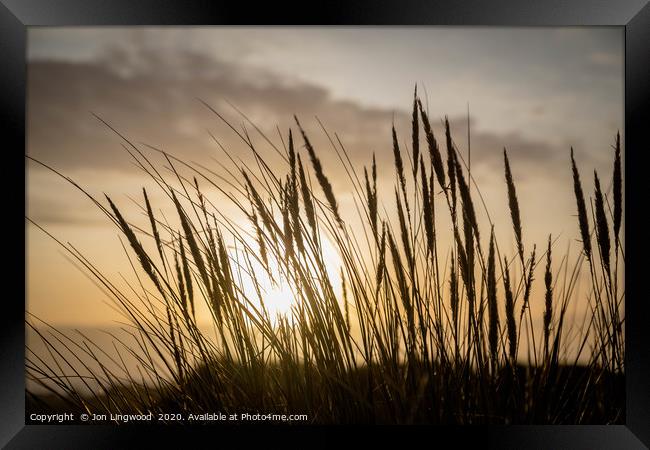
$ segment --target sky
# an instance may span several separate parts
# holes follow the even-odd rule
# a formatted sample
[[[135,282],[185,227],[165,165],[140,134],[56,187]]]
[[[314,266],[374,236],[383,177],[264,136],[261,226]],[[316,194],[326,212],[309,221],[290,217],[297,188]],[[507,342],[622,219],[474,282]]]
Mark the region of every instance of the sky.
[[[592,172],[597,169],[605,186],[610,186],[614,137],[620,129],[623,141],[623,28],[608,27],[574,28],[393,27],[217,27],[53,28],[33,27],[28,30],[28,71],[27,154],[73,178],[95,195],[108,194],[134,219],[141,215],[130,199],[140,199],[142,186],[151,186],[121,146],[121,141],[99,121],[97,115],[135,142],[150,144],[182,158],[218,168],[225,158],[210,134],[244,161],[250,153],[202,102],[210,105],[238,124],[244,121],[230,105],[238,107],[278,144],[278,129],[286,136],[296,114],[313,140],[336,192],[342,192],[342,210],[352,207],[349,183],[316,119],[340,137],[356,166],[367,165],[375,152],[380,169],[379,188],[389,195],[393,190],[391,127],[393,122],[405,147],[410,140],[410,108],[416,83],[439,137],[443,118],[448,115],[459,152],[467,157],[467,114],[470,118],[472,173],[482,193],[500,239],[514,248],[503,175],[503,147],[507,148],[520,200],[525,244],[543,246],[550,232],[562,248],[575,247],[578,233],[568,151],[573,146],[587,193],[593,190]],[[128,277],[129,267],[115,229],[87,199],[63,180],[32,162],[27,162],[27,216],[64,242],[70,242],[109,275]],[[120,317],[104,304],[105,297],[63,254],[57,244],[32,225],[27,224],[27,311],[54,324],[100,326],[114,323]],[[162,209],[163,197],[152,188],[152,202]]]

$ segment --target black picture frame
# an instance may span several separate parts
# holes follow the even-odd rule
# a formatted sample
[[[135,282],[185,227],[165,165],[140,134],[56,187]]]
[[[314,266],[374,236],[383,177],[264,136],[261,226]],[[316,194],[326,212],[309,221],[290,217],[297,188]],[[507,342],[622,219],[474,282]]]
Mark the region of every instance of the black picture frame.
[[[12,253],[6,256],[5,278],[0,346],[0,444],[9,448],[125,448],[133,446],[144,434],[148,440],[153,436],[151,427],[75,426],[25,425],[24,318],[24,285],[16,281],[25,278],[25,265],[16,261],[24,261],[25,227],[17,211],[25,211],[25,123],[27,26],[168,25],[434,25],[513,26],[616,26],[625,28],[625,75],[626,222],[627,257],[632,260],[626,269],[626,424],[607,426],[514,426],[417,428],[408,434],[433,442],[452,437],[455,446],[468,445],[501,448],[547,448],[598,449],[647,448],[650,444],[650,357],[647,322],[650,311],[648,298],[642,294],[643,271],[642,255],[647,250],[648,232],[642,233],[644,192],[642,174],[644,157],[650,148],[647,130],[650,77],[650,4],[645,0],[583,0],[568,2],[557,0],[495,0],[488,2],[473,0],[448,1],[390,0],[325,1],[294,5],[270,2],[253,5],[246,2],[147,0],[0,0],[0,52],[2,64],[0,89],[3,160],[3,202],[12,204],[10,209],[3,208],[6,215],[5,248]],[[169,427],[155,430],[155,438],[170,441],[192,437],[186,431],[215,435],[213,430]],[[235,427],[235,431],[247,439],[252,435],[243,427]]]

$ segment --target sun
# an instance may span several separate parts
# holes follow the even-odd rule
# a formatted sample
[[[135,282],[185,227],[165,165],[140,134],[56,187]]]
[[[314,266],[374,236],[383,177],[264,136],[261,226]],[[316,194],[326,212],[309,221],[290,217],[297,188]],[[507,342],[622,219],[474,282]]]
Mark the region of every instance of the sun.
[[[267,314],[272,323],[277,324],[278,320],[283,317],[288,319],[292,318],[295,308],[300,300],[300,295],[295,286],[276,270],[272,266],[273,280],[269,275],[266,270],[261,264],[257,263],[252,267],[255,272],[255,281],[249,277],[242,280],[245,293],[255,310],[262,312],[262,303]],[[341,258],[331,241],[325,236],[321,235],[322,256],[335,296],[340,299],[342,294],[340,270],[341,266]],[[275,261],[276,265],[284,263]]]
[[[285,317],[290,318],[292,314],[292,307],[298,303],[295,295],[291,288],[285,283],[277,283],[262,293],[264,305],[272,321],[276,321],[281,317]]]

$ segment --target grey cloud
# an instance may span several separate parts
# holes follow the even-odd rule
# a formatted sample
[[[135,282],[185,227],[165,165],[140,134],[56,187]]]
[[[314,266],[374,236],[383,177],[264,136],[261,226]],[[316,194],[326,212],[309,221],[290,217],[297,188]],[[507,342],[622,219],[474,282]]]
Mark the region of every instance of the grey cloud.
[[[236,127],[245,121],[224,104],[226,99],[246,113],[278,145],[276,126],[285,134],[289,127],[295,127],[292,117],[297,114],[322,155],[325,166],[334,180],[345,175],[338,164],[336,155],[314,117],[318,116],[329,132],[337,132],[355,165],[368,164],[374,151],[381,167],[392,167],[390,127],[394,120],[403,145],[410,146],[410,115],[407,104],[401,111],[364,107],[352,102],[333,99],[326,90],[316,85],[282,79],[266,71],[247,68],[184,51],[170,56],[148,51],[131,53],[116,50],[93,62],[31,61],[28,70],[28,154],[65,171],[85,169],[130,171],[135,170],[117,137],[92,116],[91,112],[98,114],[131,139],[158,146],[184,159],[208,164],[221,153],[210,139],[206,130],[210,130],[238,156],[247,153],[246,146],[196,99],[200,98],[228,114]],[[502,150],[505,146],[519,167],[551,168],[565,165],[568,148],[561,149],[544,142],[533,142],[518,134],[500,135],[472,127],[472,165],[495,169],[500,175],[503,167]],[[450,118],[454,136],[461,151],[465,151],[466,118]],[[444,141],[441,119],[433,117],[434,129],[442,146]]]
[[[60,181],[41,169],[34,169],[28,181],[31,185],[28,192],[28,199],[26,203],[26,216],[32,221],[42,226],[106,226],[108,222],[101,212],[82,196],[78,195],[73,202],[64,183],[57,185],[52,181]],[[31,187],[35,185],[42,188]]]

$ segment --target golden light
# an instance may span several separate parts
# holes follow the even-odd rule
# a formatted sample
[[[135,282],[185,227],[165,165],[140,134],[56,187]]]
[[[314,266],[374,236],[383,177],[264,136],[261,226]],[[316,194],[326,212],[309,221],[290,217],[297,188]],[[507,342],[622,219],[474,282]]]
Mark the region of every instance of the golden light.
[[[242,277],[242,287],[247,299],[251,302],[252,309],[262,312],[262,303],[272,323],[277,323],[280,317],[291,319],[295,308],[298,304],[300,298],[296,296],[296,288],[292,285],[292,281],[287,281],[284,275],[280,275],[280,265],[285,263],[270,259],[269,263],[273,276],[273,280],[259,262],[251,262],[252,269],[255,273],[255,281],[251,276]],[[342,303],[342,292],[340,270],[342,261],[333,243],[321,232],[321,241],[322,255],[326,270],[336,297]]]

